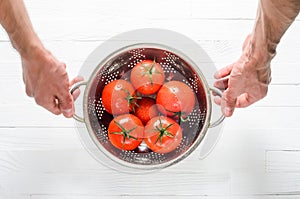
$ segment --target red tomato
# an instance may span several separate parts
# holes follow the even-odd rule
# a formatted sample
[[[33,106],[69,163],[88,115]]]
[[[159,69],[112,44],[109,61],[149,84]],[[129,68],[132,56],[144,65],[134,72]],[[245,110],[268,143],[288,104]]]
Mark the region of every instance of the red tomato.
[[[122,80],[114,80],[105,86],[102,92],[102,103],[106,111],[113,115],[117,115],[121,114],[128,113],[133,110],[134,110],[134,106],[136,105],[136,100],[139,98],[135,96],[135,91],[133,87],[128,81]]]
[[[134,115],[135,115],[145,124],[152,118],[158,115],[158,111],[156,105],[155,100],[149,97],[143,97],[143,98],[137,101],[137,106],[135,110]]]
[[[144,131],[144,127],[141,121],[136,116],[129,114],[125,114],[115,117],[110,123],[108,129],[108,135],[109,139],[113,146],[114,146],[119,149],[124,150],[132,150],[136,148],[141,144]]]
[[[163,113],[165,113],[169,116],[181,117],[179,118],[184,121],[184,117],[185,119],[189,113],[191,113],[195,105],[195,98],[193,90],[187,85],[185,83],[178,81],[170,81],[166,83],[165,83],[158,92],[156,98],[156,102],[158,106],[159,111]]]
[[[180,143],[182,139],[182,130],[178,123],[173,120],[173,119],[163,116],[158,116],[153,118],[149,121],[145,127],[144,134],[145,132],[145,138],[144,140],[148,147],[153,151],[159,153],[168,153],[176,149],[177,147]]]
[[[131,72],[131,74],[130,79],[134,87],[142,94],[148,95],[156,93],[160,88],[164,82],[165,78],[165,75],[163,70],[159,63],[156,63],[155,60],[143,60],[134,66]]]

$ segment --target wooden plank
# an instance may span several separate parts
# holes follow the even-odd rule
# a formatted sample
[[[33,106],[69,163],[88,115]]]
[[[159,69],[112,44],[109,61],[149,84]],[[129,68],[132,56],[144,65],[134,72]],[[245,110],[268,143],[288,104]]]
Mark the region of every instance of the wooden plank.
[[[154,0],[151,3],[141,4],[141,2],[137,0],[132,0],[128,2],[117,0],[110,1],[108,0],[89,0],[85,2],[74,2],[69,0],[65,0],[49,3],[51,2],[42,2],[34,0],[35,1],[25,1],[29,12],[33,18],[39,18],[42,16],[46,17],[54,13],[61,16],[63,20],[66,18],[70,20],[73,19],[77,20],[82,18],[78,14],[79,9],[83,18],[86,19],[85,16],[92,17],[91,19],[95,18],[102,19],[110,18],[129,17],[138,20],[142,17],[148,19],[159,18],[165,16],[172,18],[172,17],[181,18],[183,17],[188,18],[190,15],[190,4],[188,0],[184,2],[179,0],[168,0],[164,1]],[[150,10],[154,11],[155,14],[145,14]]]
[[[226,19],[255,19],[257,7],[257,1],[240,1],[236,0],[222,1],[215,0],[202,2],[204,1],[191,0],[191,9],[192,17],[195,18],[218,18],[218,17]],[[228,9],[223,9],[226,8]]]
[[[31,199],[30,196],[30,194],[22,194],[10,193],[10,192],[8,193],[5,191],[1,192],[0,193],[0,198],[3,199],[12,199],[10,198],[17,199]],[[3,190],[0,190],[1,191]]]
[[[155,195],[167,195],[171,193],[175,195],[222,195],[229,195],[229,179],[226,173],[192,173],[182,174],[178,173],[170,178],[170,173],[163,171],[155,173],[138,175],[126,174],[106,170],[101,172],[81,172],[71,173],[66,169],[61,173],[51,173],[35,171],[17,172],[11,172],[7,175],[2,175],[0,181],[6,189],[8,187],[16,193],[20,193],[24,194],[28,193],[43,194],[49,194],[53,193],[60,194],[83,194],[120,195],[151,195],[155,192]],[[168,187],[167,190],[160,188],[162,187]]]
[[[280,107],[293,107],[300,106],[300,94],[299,96],[300,86],[296,84],[294,85],[271,85],[269,86],[267,96],[263,99],[253,105],[253,106],[258,107],[275,107],[273,106]]]
[[[284,196],[294,198],[298,198],[300,189],[299,184],[299,173],[263,173],[248,171],[233,171],[231,177],[232,181],[231,188],[232,194],[237,195],[248,195],[248,194],[264,196]]]
[[[298,150],[300,149],[300,145],[298,141],[299,137],[299,129],[295,128],[283,128],[273,129],[269,128],[261,129],[249,129],[248,127],[233,129],[228,125],[226,124],[223,131],[222,137],[218,143],[215,150],[218,150],[222,148],[227,151],[223,155],[227,154],[230,156],[234,156],[235,153],[240,154],[246,153],[253,156],[253,158],[258,160],[262,159],[266,159],[266,151],[279,151],[283,150],[287,151]],[[259,152],[259,153],[252,152],[254,151]],[[231,142],[233,144],[227,144]],[[229,154],[233,152],[234,154]],[[219,153],[220,151],[215,152]],[[242,158],[246,159],[247,157]]]
[[[42,195],[44,194],[39,195],[33,194],[30,199],[97,199],[101,198],[108,199],[162,199],[160,198],[169,199],[195,199],[247,199],[294,199],[299,197],[300,195],[285,196],[281,195],[264,195],[260,196],[250,195],[227,195],[216,196],[188,195],[158,195],[160,196],[152,195],[100,195],[49,195]]]
[[[299,167],[300,165],[300,151],[295,148],[294,149],[288,150],[267,150],[266,153],[266,172],[277,173],[299,173],[300,171]]]
[[[168,199],[177,199],[175,198],[182,199],[225,199],[229,197],[219,196],[211,196],[193,195],[153,195],[155,194],[147,195],[125,195],[127,194],[121,195],[88,195],[90,194],[84,195],[77,195],[79,194],[73,195],[42,195],[44,194],[39,195],[33,194],[30,199],[100,199],[98,198],[107,199],[162,199],[160,198]]]
[[[276,85],[285,84],[293,84],[298,85],[300,82],[298,77],[297,77],[300,72],[298,61],[298,63],[285,63],[273,62],[271,66],[272,76],[272,80],[271,84],[278,84]]]
[[[176,0],[164,0],[166,1],[153,0],[152,3],[146,4],[148,10],[154,10],[156,14],[148,15],[143,15],[144,18],[151,18],[149,19],[162,18],[204,18],[215,19],[213,18],[231,19],[235,18],[238,19],[249,18],[253,19],[256,13],[257,1],[247,1],[229,0],[225,2],[220,2],[216,0],[211,1],[209,0],[203,0],[199,1],[195,0],[184,1]],[[132,0],[128,2],[117,0],[110,1],[106,0],[96,1],[98,0],[89,0],[85,3],[79,2],[70,2],[70,0],[65,0],[54,3],[41,2],[36,0],[32,1],[25,1],[29,11],[33,17],[47,16],[54,13],[63,17],[79,19],[78,10],[80,10],[83,16],[87,15],[96,18],[108,18],[128,16],[138,20],[137,15],[139,11],[143,11],[145,4],[141,4],[138,0]]]
[[[37,128],[33,127],[31,128],[0,128],[0,151],[23,151],[30,150],[28,151],[34,150],[41,151],[69,149],[82,149],[81,141],[80,141],[78,133],[76,128]]]
[[[267,169],[270,172],[276,172],[269,169],[274,168],[276,162],[274,161],[270,162],[266,156],[266,151],[292,151],[300,150],[299,138],[299,129],[267,129],[269,128],[261,129],[250,129],[246,126],[240,128],[234,129],[226,124],[222,132],[221,137],[213,150],[209,155],[201,164],[200,168],[211,170],[219,170],[221,164],[224,171],[233,170],[239,170],[247,172],[260,172],[264,173]],[[299,157],[290,155],[286,157],[291,164],[295,160],[295,168],[300,159]],[[281,159],[282,156],[278,156],[276,159],[278,162],[285,161],[286,158]],[[285,171],[283,167],[277,167],[283,172]],[[276,155],[275,153],[271,158],[275,160]],[[288,167],[287,168],[286,172],[290,171]],[[190,168],[187,165],[186,168]]]
[[[24,173],[29,172],[52,173],[95,173],[98,175],[105,175],[106,172],[110,173],[113,172],[128,174],[128,175],[138,173],[145,174],[151,176],[151,173],[164,173],[161,175],[168,175],[172,173],[175,175],[180,174],[195,174],[199,175],[203,174],[208,176],[215,175],[223,175],[226,171],[226,169],[231,168],[232,164],[226,162],[225,158],[217,159],[220,156],[212,155],[211,157],[204,159],[199,159],[197,150],[193,152],[190,156],[179,163],[162,170],[156,170],[151,172],[136,170],[125,170],[126,168],[116,166],[110,159],[103,159],[97,160],[79,144],[72,148],[69,146],[64,147],[58,142],[57,147],[52,147],[52,149],[46,149],[34,141],[38,140],[37,138],[32,141],[33,145],[30,151],[29,147],[23,150],[19,150],[20,146],[15,149],[9,149],[9,147],[0,150],[1,156],[0,160],[1,164],[1,175],[17,172]],[[214,162],[220,162],[225,167],[219,168]],[[23,142],[28,143],[27,139]],[[64,139],[63,141],[67,142],[68,140]]]
[[[34,101],[33,103],[14,105],[13,104],[5,105],[5,104],[0,106],[1,113],[0,116],[1,121],[0,124],[1,127],[12,127],[10,128],[19,127],[37,127],[35,128],[42,127],[74,127],[74,119],[70,118],[68,119],[63,117],[62,115],[58,116],[48,112],[47,110],[41,107],[36,105]]]
[[[295,129],[299,128],[299,124],[298,119],[300,115],[300,111],[299,107],[257,107],[253,106],[246,109],[236,109],[234,115],[230,118],[226,118],[226,125],[231,129],[275,129],[281,128],[282,129],[291,129],[295,128]]]

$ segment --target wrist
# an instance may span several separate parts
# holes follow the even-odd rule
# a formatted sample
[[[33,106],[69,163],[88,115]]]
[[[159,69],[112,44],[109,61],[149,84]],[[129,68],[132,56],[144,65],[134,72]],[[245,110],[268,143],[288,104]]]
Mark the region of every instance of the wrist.
[[[44,48],[42,44],[38,42],[37,43],[33,42],[25,46],[27,47],[21,50],[23,51],[19,51],[21,56],[23,68],[24,69],[26,68],[31,70],[32,71],[36,71],[33,73],[35,73],[43,68],[48,65],[48,63],[51,59],[48,57],[51,55],[48,50]]]
[[[23,58],[28,58],[33,56],[38,52],[45,51],[45,50],[41,42],[37,36],[33,33],[28,34],[24,33],[21,39],[19,36],[13,37],[15,35],[12,35],[11,39],[13,47],[16,49]],[[19,33],[18,35],[20,35]]]
[[[39,59],[46,56],[48,53],[48,52],[40,42],[33,42],[29,44],[24,48],[23,48],[19,51],[22,58],[29,60],[31,59],[36,60],[34,59]]]
[[[249,67],[250,71],[255,71],[257,74],[257,79],[263,84],[264,84],[268,85],[271,81],[271,70],[270,65],[271,61],[275,55],[276,53],[276,47],[274,48],[270,48],[265,41],[261,40],[250,35],[247,39],[245,45],[244,43],[243,59],[246,67]]]
[[[265,38],[261,35],[254,32],[251,36],[248,42],[247,46],[244,51],[245,55],[250,59],[248,60],[255,60],[255,61],[260,64],[257,64],[254,66],[258,69],[269,68],[271,60],[275,57],[277,44],[272,42]]]

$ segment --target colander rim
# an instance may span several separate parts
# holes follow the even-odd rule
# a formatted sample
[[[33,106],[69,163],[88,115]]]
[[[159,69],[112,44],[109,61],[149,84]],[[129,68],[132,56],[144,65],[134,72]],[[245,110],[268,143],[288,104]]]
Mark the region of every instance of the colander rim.
[[[88,131],[90,137],[95,145],[99,150],[99,152],[105,155],[109,159],[120,166],[124,166],[129,169],[150,170],[162,169],[177,163],[184,159],[192,153],[199,145],[202,141],[206,134],[209,127],[209,123],[211,119],[211,108],[212,110],[211,97],[209,87],[205,77],[198,66],[190,58],[180,51],[165,44],[141,42],[124,46],[112,52],[96,66],[87,82],[87,84],[84,92],[83,103],[83,112],[85,120],[85,124]],[[197,135],[196,139],[186,151],[174,158],[166,162],[158,164],[153,164],[147,165],[130,163],[122,160],[111,153],[100,143],[91,125],[88,108],[88,102],[89,94],[92,84],[96,77],[99,71],[107,62],[118,55],[128,51],[142,48],[156,48],[160,50],[164,50],[172,53],[176,55],[188,63],[196,72],[202,84],[205,93],[206,103],[206,110],[205,120],[203,126],[201,130]]]

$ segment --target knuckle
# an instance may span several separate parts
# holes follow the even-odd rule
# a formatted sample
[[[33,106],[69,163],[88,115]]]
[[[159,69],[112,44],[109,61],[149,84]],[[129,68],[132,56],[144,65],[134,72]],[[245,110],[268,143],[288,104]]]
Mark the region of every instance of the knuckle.
[[[73,101],[72,99],[72,95],[69,93],[68,93],[64,100],[64,101],[66,104],[70,104],[71,105]]]
[[[36,104],[40,105],[41,106],[45,105],[44,104],[44,102],[43,98],[39,96],[35,96],[35,100]]]
[[[66,68],[66,64],[63,62],[61,62],[61,66],[65,69]]]
[[[31,91],[31,88],[30,90],[27,86],[25,91],[27,96],[32,97],[33,97],[33,95]]]
[[[262,89],[260,93],[260,97],[259,95],[260,99],[261,99],[267,96],[268,91],[268,87],[266,87]]]
[[[60,84],[61,85],[65,88],[65,87],[69,87],[69,79],[67,71],[63,68],[58,68],[56,72],[57,75],[59,76]]]
[[[68,75],[66,70],[63,70],[61,74],[64,79],[67,79],[67,84],[69,82],[68,79]]]
[[[68,96],[61,100],[60,99],[60,104],[63,109],[71,109],[72,107],[73,102],[72,97],[68,95]]]
[[[228,104],[235,104],[236,98],[232,96],[229,92],[225,91],[223,95],[222,94],[222,99]]]
[[[53,114],[58,115],[62,114],[61,113],[61,111],[57,109],[52,109],[54,110],[50,110]]]
[[[263,92],[260,97],[260,99],[262,99],[266,97],[267,96],[267,92]]]

